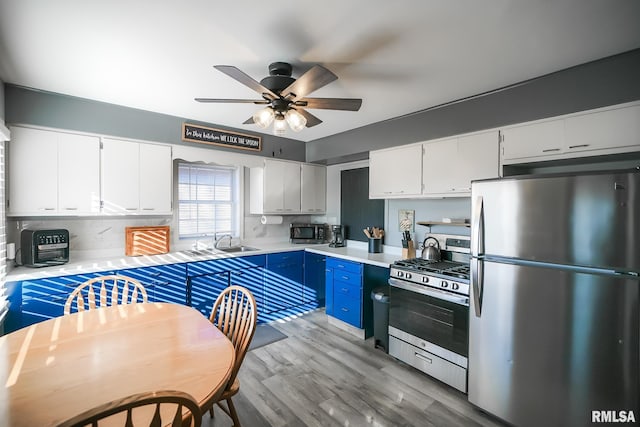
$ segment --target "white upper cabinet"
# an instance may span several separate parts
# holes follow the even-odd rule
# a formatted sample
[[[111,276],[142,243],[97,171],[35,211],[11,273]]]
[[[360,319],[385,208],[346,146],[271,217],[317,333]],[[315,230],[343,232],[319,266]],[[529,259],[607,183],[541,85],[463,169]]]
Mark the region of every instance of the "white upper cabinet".
[[[321,165],[307,164],[301,164],[301,213],[318,214],[326,212],[326,167]]]
[[[8,216],[30,216],[94,215],[99,213],[99,179],[100,175],[99,150],[99,139],[96,137],[53,131],[19,127],[11,127],[11,140],[8,145]]]
[[[536,123],[505,128],[501,130],[502,138],[502,157],[505,164],[508,161],[543,157],[560,154],[564,151],[565,134],[564,130],[565,124],[563,119],[547,121]]]
[[[262,167],[250,168],[250,214],[299,214],[301,210],[301,168],[300,163],[286,161],[265,159]]]
[[[373,151],[369,152],[369,198],[373,199],[382,198],[403,198],[420,196],[422,191],[422,143]]]
[[[569,117],[565,120],[566,152],[572,152],[590,150],[599,150],[632,147],[640,145],[640,104],[608,110],[596,112]]]
[[[120,214],[144,215],[171,214],[171,184],[172,170],[171,147],[159,145],[140,143],[132,141],[103,138],[102,159],[102,190],[103,212],[107,214]]]
[[[499,138],[498,131],[487,131],[489,132],[478,133],[424,143],[423,176],[424,189],[422,195],[429,196],[452,197],[465,197],[470,195],[471,189],[471,181],[481,179],[495,178],[499,176]]]
[[[584,112],[576,113],[541,121],[507,127],[502,129],[502,164],[512,164],[614,154],[640,150],[640,105],[636,102]]]

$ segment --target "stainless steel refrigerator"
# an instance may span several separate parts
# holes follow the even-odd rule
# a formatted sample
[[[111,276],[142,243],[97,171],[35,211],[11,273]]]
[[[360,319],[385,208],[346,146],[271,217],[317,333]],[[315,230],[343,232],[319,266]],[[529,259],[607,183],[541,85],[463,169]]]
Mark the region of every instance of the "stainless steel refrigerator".
[[[530,176],[481,181],[472,183],[471,274],[471,296],[469,340],[468,399],[474,405],[516,426],[589,426],[593,420],[633,418],[640,423],[639,392],[640,345],[639,292],[640,252],[640,170],[581,174]]]

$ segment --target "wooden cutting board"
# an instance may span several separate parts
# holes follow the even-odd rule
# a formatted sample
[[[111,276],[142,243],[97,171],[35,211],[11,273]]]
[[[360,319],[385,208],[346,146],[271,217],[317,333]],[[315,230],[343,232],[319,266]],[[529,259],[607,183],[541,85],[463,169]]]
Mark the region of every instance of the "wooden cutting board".
[[[125,256],[132,256],[151,255],[168,253],[170,246],[170,226],[145,226],[143,227],[125,227]]]

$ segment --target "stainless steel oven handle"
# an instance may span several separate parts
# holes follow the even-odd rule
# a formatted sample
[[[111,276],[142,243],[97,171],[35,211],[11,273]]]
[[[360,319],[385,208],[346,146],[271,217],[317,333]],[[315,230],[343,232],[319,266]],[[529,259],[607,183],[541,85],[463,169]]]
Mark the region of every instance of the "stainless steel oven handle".
[[[429,296],[439,299],[465,306],[469,306],[469,297],[457,295],[449,292],[413,284],[409,282],[393,278],[389,278],[388,283],[391,286]]]

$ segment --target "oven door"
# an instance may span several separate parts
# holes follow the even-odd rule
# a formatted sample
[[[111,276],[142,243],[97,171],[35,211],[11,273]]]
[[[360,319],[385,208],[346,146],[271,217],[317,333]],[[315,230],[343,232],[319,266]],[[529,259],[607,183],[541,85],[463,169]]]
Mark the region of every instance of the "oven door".
[[[389,326],[396,329],[461,356],[468,358],[468,327],[469,299],[465,296],[419,285],[406,281],[390,278]]]

